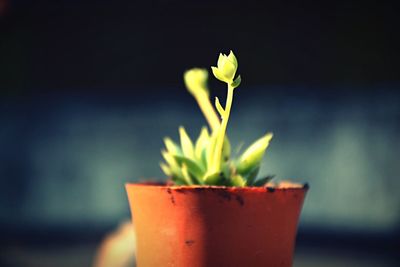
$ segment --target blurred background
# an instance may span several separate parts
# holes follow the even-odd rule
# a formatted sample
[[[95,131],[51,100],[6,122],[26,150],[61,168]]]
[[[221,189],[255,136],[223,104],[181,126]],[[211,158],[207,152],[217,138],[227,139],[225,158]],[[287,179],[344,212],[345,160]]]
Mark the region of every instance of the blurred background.
[[[60,0],[56,1],[0,0],[0,266],[90,266],[97,246],[105,234],[130,217],[124,184],[147,178],[165,179],[158,166],[164,135],[178,140],[177,126],[184,125],[194,139],[205,122],[195,102],[183,87],[182,74],[188,68],[215,65],[219,52],[227,53],[232,49],[238,57],[242,84],[236,92],[228,133],[233,144],[249,144],[268,130],[275,133],[260,174],[275,174],[277,178],[309,183],[310,187],[301,218],[294,266],[399,266],[400,230],[400,140],[400,59],[398,35],[398,5],[390,2],[366,1],[362,3],[327,1],[317,4],[282,1],[200,1],[162,0],[142,1]],[[224,98],[225,86],[211,78],[212,94]]]

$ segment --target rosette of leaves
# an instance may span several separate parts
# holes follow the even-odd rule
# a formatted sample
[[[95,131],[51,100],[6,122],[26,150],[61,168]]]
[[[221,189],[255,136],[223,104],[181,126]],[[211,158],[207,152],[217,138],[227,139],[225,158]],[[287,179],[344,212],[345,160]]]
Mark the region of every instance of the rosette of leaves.
[[[207,70],[197,68],[186,71],[184,75],[185,84],[188,90],[195,98],[209,125],[210,130],[205,125],[201,130],[199,136],[195,141],[190,138],[183,126],[179,127],[180,142],[176,143],[169,137],[164,138],[165,148],[161,152],[165,162],[160,163],[161,169],[177,185],[214,185],[237,186],[262,186],[273,177],[269,176],[257,179],[262,159],[273,135],[269,132],[253,143],[240,155],[232,158],[230,143],[226,131],[232,104],[234,92],[241,82],[240,74],[235,78],[238,66],[238,62],[232,50],[229,55],[220,54],[216,67],[211,67],[214,75],[217,79],[227,84],[227,96],[224,108],[216,96],[215,101],[215,110],[209,99],[209,91],[207,86],[208,74]]]

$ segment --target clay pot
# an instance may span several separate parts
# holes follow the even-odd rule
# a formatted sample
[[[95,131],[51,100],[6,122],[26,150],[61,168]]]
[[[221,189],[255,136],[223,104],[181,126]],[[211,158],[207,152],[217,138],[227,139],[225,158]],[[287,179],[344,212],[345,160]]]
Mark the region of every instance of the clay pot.
[[[127,184],[126,188],[134,224],[137,235],[137,267],[146,267],[171,266],[178,267],[225,267],[292,266],[293,255],[298,221],[304,199],[308,186],[266,187],[227,187],[205,186],[176,186],[137,184]]]

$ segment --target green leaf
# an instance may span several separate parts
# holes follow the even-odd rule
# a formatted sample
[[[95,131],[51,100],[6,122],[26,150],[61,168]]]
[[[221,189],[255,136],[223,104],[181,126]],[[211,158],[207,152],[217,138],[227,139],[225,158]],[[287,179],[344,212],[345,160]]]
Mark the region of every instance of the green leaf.
[[[167,151],[163,150],[162,149],[161,153],[167,164],[172,173],[173,176],[177,176],[181,177],[182,176],[181,172],[180,167],[175,159],[173,155],[169,154]]]
[[[252,185],[260,169],[260,167],[261,166],[257,165],[247,173],[244,173],[242,174],[243,176],[246,180],[246,184],[248,185]]]
[[[183,153],[185,157],[192,158],[194,157],[194,149],[193,144],[185,129],[181,126],[182,127],[179,127],[180,140]]]
[[[177,161],[179,165],[186,165],[187,167],[187,171],[197,179],[195,180],[201,181],[205,173],[205,170],[196,162],[188,158],[181,156],[174,156],[175,160]]]
[[[187,185],[187,183],[183,177],[172,176],[171,178],[175,185]]]
[[[205,170],[207,170],[208,167],[207,162],[207,147],[204,147],[201,154],[201,159],[202,165],[203,165]]]
[[[182,174],[185,181],[188,185],[193,185],[193,182],[191,178],[187,167],[186,164],[182,164]]]
[[[212,162],[214,157],[215,149],[217,138],[218,131],[214,131],[211,136],[210,138],[210,142],[208,145],[206,153],[207,159],[207,166],[209,169],[211,165],[212,167]]]
[[[233,172],[232,171],[231,164],[228,162],[224,162],[221,167],[221,170],[223,174],[223,177],[231,177]]]
[[[165,175],[168,177],[172,176],[172,172],[169,167],[165,164],[161,162],[160,165],[161,168]]]
[[[275,177],[275,175],[271,175],[264,177],[256,180],[253,184],[253,186],[263,186]]]
[[[172,177],[172,181],[173,181],[175,185],[188,185],[185,180],[181,179],[183,178]]]
[[[168,152],[173,155],[180,155],[182,154],[181,150],[177,144],[170,138],[169,137],[165,137],[164,140],[164,142]]]
[[[231,147],[230,142],[227,136],[225,136],[223,145],[222,156],[222,162],[227,161],[230,159],[231,151]]]
[[[215,105],[218,112],[221,118],[223,118],[224,117],[225,111],[221,105],[219,100],[218,97],[215,97]]]
[[[234,187],[235,186],[242,187],[246,185],[246,180],[240,175],[235,175],[231,177],[231,181]]]
[[[161,150],[161,153],[166,162],[170,167],[170,168],[179,167],[173,155],[164,150]]]
[[[239,74],[238,76],[231,84],[232,87],[235,88],[236,88],[240,85],[241,81],[241,77]]]
[[[206,175],[204,179],[204,183],[208,185],[215,185],[219,184],[223,177],[221,172],[217,173],[214,173]]]
[[[234,154],[237,155],[239,155],[241,150],[244,145],[244,142],[240,142],[236,147]]]
[[[200,134],[196,142],[195,147],[195,156],[197,160],[200,160],[202,157],[202,153],[204,149],[205,148],[206,148],[209,142],[209,138],[210,139],[207,127],[202,127]]]
[[[269,143],[273,136],[272,132],[267,134],[253,143],[242,155],[239,159],[237,166],[237,169],[239,173],[245,173],[247,172],[256,166],[259,165],[267,147],[268,147]]]

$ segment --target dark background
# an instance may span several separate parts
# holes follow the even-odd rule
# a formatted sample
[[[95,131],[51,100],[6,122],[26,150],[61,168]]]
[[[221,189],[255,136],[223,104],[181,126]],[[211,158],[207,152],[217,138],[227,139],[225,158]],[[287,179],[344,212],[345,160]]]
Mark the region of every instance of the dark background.
[[[95,246],[102,236],[130,216],[123,184],[144,177],[163,177],[158,167],[163,136],[169,135],[177,140],[177,127],[184,124],[194,138],[204,121],[191,96],[184,89],[181,76],[186,68],[215,65],[219,53],[233,50],[238,58],[242,84],[236,92],[229,132],[233,144],[243,141],[247,144],[267,131],[273,131],[275,135],[261,172],[308,183],[312,186],[303,210],[294,266],[396,266],[399,243],[400,207],[399,181],[400,79],[398,4],[390,1],[339,2],[251,1],[49,1],[0,0],[0,235],[0,263],[5,266],[33,266],[37,258],[45,258],[50,266],[86,266],[91,260]],[[212,95],[224,96],[225,88],[210,76]]]
[[[12,92],[17,88],[23,91],[36,92],[40,90],[58,91],[67,88],[94,89],[116,87],[180,85],[182,69],[195,65],[208,66],[219,52],[233,50],[241,55],[241,71],[246,74],[246,84],[252,85],[267,84],[298,84],[357,83],[366,84],[398,81],[399,59],[398,47],[397,6],[390,2],[371,1],[355,2],[326,1],[319,3],[280,1],[142,1],[31,1],[11,1],[2,18],[1,76],[2,86]]]

